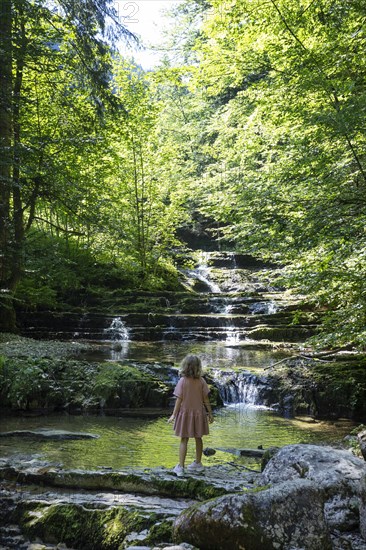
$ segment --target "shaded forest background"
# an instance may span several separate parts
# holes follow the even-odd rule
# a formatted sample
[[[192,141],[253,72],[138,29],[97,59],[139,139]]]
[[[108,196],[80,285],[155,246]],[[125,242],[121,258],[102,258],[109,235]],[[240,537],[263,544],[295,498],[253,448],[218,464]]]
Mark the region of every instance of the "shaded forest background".
[[[184,229],[206,233],[223,246],[277,263],[282,267],[281,283],[305,295],[324,315],[324,323],[315,343],[324,347],[353,345],[364,349],[366,338],[366,26],[366,7],[363,0],[185,0],[172,14],[172,28],[166,48],[175,54],[173,64],[168,57],[154,71],[145,71],[117,53],[116,40],[134,41],[108,0],[2,0],[0,18],[0,49],[2,64],[0,78],[0,230],[1,263],[0,326],[4,331],[16,328],[16,308],[57,309],[81,302],[86,293],[102,293],[107,286],[131,289],[179,289],[177,258],[183,249],[179,236]]]

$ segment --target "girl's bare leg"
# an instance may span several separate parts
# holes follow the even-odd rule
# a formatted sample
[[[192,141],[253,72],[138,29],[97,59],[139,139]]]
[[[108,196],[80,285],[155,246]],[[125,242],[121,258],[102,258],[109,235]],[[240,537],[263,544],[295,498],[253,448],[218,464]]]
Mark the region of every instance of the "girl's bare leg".
[[[180,466],[184,468],[187,451],[188,440],[189,438],[182,437],[181,440],[180,444],[179,453]]]
[[[202,458],[203,446],[203,442],[202,438],[195,437],[196,449],[196,463],[201,463]]]

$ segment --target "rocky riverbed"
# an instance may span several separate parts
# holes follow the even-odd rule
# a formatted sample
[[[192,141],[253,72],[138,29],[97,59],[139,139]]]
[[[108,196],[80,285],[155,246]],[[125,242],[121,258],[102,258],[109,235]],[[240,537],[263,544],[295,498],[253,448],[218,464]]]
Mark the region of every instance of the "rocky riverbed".
[[[167,468],[93,471],[65,470],[32,457],[23,456],[12,460],[1,460],[0,465],[1,492],[0,492],[2,528],[0,532],[0,543],[9,548],[28,548],[31,542],[39,539],[48,544],[64,543],[71,548],[110,549],[125,548],[136,545],[151,548],[158,544],[165,546],[172,544],[172,530],[174,521],[182,511],[201,501],[253,487],[259,474],[230,465],[207,468],[203,475],[191,474],[185,478],[178,478]]]
[[[351,451],[313,445],[287,445],[273,457],[267,451],[263,464],[263,471],[252,472],[238,463],[211,465],[200,475],[191,475],[179,480],[166,468],[130,468],[68,469],[39,455],[13,454],[0,460],[0,543],[3,549],[27,549],[60,548],[97,550],[171,548],[204,549],[295,550],[366,550],[366,515],[365,461],[352,455]],[[177,367],[172,364],[152,361],[87,361],[80,355],[92,348],[87,344],[48,342],[12,337],[1,345],[1,397],[2,413],[22,415],[40,415],[53,411],[159,415],[169,406],[173,386],[178,376]],[[268,369],[231,368],[227,380],[231,390],[224,393],[217,377],[217,367],[208,370],[214,405],[220,407],[227,394],[239,395],[246,381],[255,386],[261,399],[287,415],[310,414],[309,420],[330,416],[365,419],[365,380],[364,357],[356,356],[322,361],[299,357],[285,361]],[[0,439],[27,438],[31,441],[53,441],[84,438],[91,442],[97,440],[94,433],[58,431],[39,428],[30,430],[15,429]]]
[[[206,468],[202,474],[188,474],[183,478],[178,478],[166,468],[95,471],[70,471],[45,463],[34,457],[20,457],[0,462],[0,487],[1,519],[0,542],[4,548],[37,549],[49,547],[104,550],[135,548],[196,548],[204,550],[240,549],[259,550],[291,550],[298,548],[305,550],[366,550],[366,463],[348,451],[327,446],[305,445],[291,445],[267,453],[262,472],[253,472],[236,465],[215,466]]]

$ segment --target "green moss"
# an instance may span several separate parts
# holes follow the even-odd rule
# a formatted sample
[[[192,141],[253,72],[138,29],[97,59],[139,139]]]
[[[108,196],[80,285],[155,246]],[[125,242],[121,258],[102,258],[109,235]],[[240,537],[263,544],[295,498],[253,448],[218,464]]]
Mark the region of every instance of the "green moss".
[[[276,447],[272,446],[272,447],[267,448],[264,453],[261,460],[261,471],[263,471],[265,467],[268,463],[271,458],[278,452],[279,448],[280,447]]]
[[[150,544],[154,545],[160,543],[160,542],[169,543],[173,541],[172,531],[173,525],[173,520],[167,520],[163,521],[159,521],[152,526],[150,530],[149,534],[145,542],[146,544]]]
[[[290,342],[294,342],[303,341],[308,338],[312,335],[312,330],[306,327],[286,326],[281,327],[277,326],[269,327],[271,326],[260,326],[248,332],[248,336],[253,339],[264,339],[276,342],[286,341]]]
[[[53,544],[62,543],[73,548],[109,550],[118,548],[130,532],[142,530],[150,527],[149,519],[134,511],[129,511],[121,507],[104,510],[91,510],[75,504],[55,504],[41,510],[28,510],[24,512],[21,523],[22,528],[26,535],[32,539],[39,537],[45,542]]]
[[[15,409],[45,408],[53,410],[67,405],[69,409],[85,409],[105,407],[116,408],[150,406],[166,407],[169,398],[170,386],[159,380],[144,370],[133,365],[114,363],[90,363],[83,361],[42,357],[35,358],[13,357],[5,357],[0,372],[0,400],[1,406]]]

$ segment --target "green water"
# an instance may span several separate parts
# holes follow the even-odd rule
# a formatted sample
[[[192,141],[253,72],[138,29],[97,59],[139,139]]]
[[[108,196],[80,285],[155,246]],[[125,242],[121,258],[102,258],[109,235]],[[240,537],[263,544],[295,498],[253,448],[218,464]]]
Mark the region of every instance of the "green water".
[[[35,455],[68,468],[93,469],[107,467],[115,468],[130,467],[152,467],[161,466],[172,467],[177,461],[179,440],[173,433],[171,425],[167,424],[166,417],[151,419],[83,416],[51,416],[40,418],[4,418],[0,420],[0,431],[19,430],[32,430],[42,428],[86,432],[98,435],[100,439],[53,441],[35,441],[30,439],[10,438],[2,438],[0,445],[0,456],[23,455]],[[322,422],[314,424],[278,417],[271,411],[240,405],[227,407],[215,413],[215,421],[210,427],[210,435],[204,438],[204,446],[216,448],[257,448],[260,444],[264,447],[302,442],[336,441],[349,430],[348,426],[338,426],[333,423]],[[211,464],[240,460],[230,453],[219,451],[213,456],[205,458],[205,464]],[[194,442],[190,441],[188,460],[194,459]],[[253,459],[239,459],[247,463],[253,463]]]
[[[26,418],[0,418],[0,431],[31,430],[42,428],[92,433],[98,435],[99,439],[54,441],[39,441],[10,437],[0,439],[0,456],[31,455],[70,468],[94,469],[98,468],[147,467],[165,466],[170,468],[177,463],[179,439],[173,435],[172,425],[167,424],[167,417],[150,419],[102,416],[85,416],[53,415],[48,417]],[[303,442],[327,442],[340,440],[351,429],[349,423],[337,423],[321,422],[311,424],[297,420],[283,418],[268,410],[241,405],[234,405],[215,411],[215,421],[210,427],[210,435],[204,438],[204,447],[221,448],[251,448],[275,446]],[[237,366],[263,368],[282,358],[284,352],[255,351],[226,346],[222,343],[149,343],[136,342],[125,345],[119,353],[129,359],[141,361],[172,361],[177,365],[187,352],[199,353],[204,364],[222,368]],[[205,463],[209,465],[223,462],[244,460],[246,464],[254,464],[252,459],[240,459],[229,453],[219,451],[213,456],[205,458]],[[86,357],[91,360],[124,359],[111,356],[114,352],[110,345]],[[190,441],[187,460],[194,459],[194,442]]]
[[[269,366],[287,355],[285,351],[261,350],[253,350],[224,342],[181,342],[173,341],[151,342],[127,342],[119,342],[120,348],[116,352],[110,342],[106,342],[95,350],[88,351],[78,355],[78,358],[93,361],[113,360],[118,361],[126,360],[171,362],[178,366],[181,360],[189,353],[200,355],[204,368],[209,366],[223,368],[240,366],[244,368]]]

